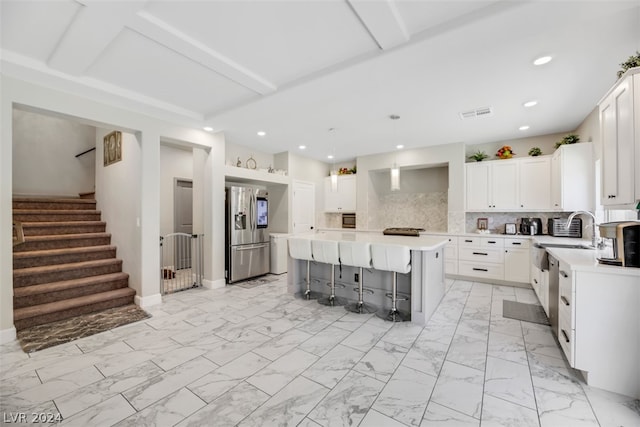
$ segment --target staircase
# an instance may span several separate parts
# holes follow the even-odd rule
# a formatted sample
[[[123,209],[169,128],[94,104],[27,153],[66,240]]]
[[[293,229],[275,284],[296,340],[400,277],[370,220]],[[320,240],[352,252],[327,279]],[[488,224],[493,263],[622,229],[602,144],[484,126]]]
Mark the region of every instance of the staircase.
[[[122,260],[116,259],[116,247],[110,245],[111,235],[105,232],[106,223],[101,221],[101,213],[96,210],[96,200],[83,198],[13,198],[13,220],[22,222],[24,242],[13,246],[14,323],[18,331],[26,328],[133,303],[135,291],[128,287],[128,274],[122,272]]]

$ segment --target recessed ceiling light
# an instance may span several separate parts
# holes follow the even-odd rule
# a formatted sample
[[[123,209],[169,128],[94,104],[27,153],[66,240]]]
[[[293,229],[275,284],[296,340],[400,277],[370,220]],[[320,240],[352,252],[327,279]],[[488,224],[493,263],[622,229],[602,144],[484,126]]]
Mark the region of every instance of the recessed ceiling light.
[[[535,100],[530,100],[532,101],[525,102],[523,105],[523,106],[529,108],[527,107],[532,107],[536,105],[537,105],[538,102]]]
[[[527,130],[531,127],[527,125],[525,125],[518,128],[520,129],[518,130],[523,131]]]
[[[539,65],[543,65],[549,63],[552,59],[552,57],[550,56],[543,56],[538,58],[533,61],[533,64],[538,66]]]
[[[335,157],[332,155],[328,155],[327,157],[328,159],[332,159]]]
[[[306,148],[306,146],[304,145],[300,145],[298,148],[301,150],[305,150]]]
[[[396,148],[399,149],[403,149],[404,147],[404,145],[400,144],[396,145]]]
[[[203,127],[204,130],[208,132],[214,131],[213,130],[213,128],[209,126],[207,126]]]
[[[258,130],[257,135],[262,137],[266,135],[266,132],[264,131],[259,131]]]

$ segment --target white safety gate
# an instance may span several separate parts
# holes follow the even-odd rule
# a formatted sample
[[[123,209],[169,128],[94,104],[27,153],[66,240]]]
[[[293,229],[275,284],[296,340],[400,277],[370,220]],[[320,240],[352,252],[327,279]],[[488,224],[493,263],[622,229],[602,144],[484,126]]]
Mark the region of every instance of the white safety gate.
[[[203,276],[203,235],[194,235],[183,233],[173,233],[160,237],[160,287],[162,295],[202,286]]]

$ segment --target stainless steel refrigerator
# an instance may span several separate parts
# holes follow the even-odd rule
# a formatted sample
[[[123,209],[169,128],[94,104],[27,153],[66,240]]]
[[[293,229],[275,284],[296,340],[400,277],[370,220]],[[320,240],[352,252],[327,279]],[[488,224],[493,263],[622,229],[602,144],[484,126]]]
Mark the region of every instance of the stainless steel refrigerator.
[[[226,220],[226,249],[225,254],[226,276],[227,283],[232,283],[252,277],[263,275],[269,272],[270,260],[270,247],[268,227],[268,194],[266,190],[249,187],[235,186],[225,188]]]

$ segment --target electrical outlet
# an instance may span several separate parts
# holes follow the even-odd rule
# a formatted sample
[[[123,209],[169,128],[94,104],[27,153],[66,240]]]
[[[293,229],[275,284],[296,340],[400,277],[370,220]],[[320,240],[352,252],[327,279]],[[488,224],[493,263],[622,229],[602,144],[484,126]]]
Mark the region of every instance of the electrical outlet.
[[[360,274],[356,273],[354,275],[354,280],[355,282],[359,282],[359,275]]]

